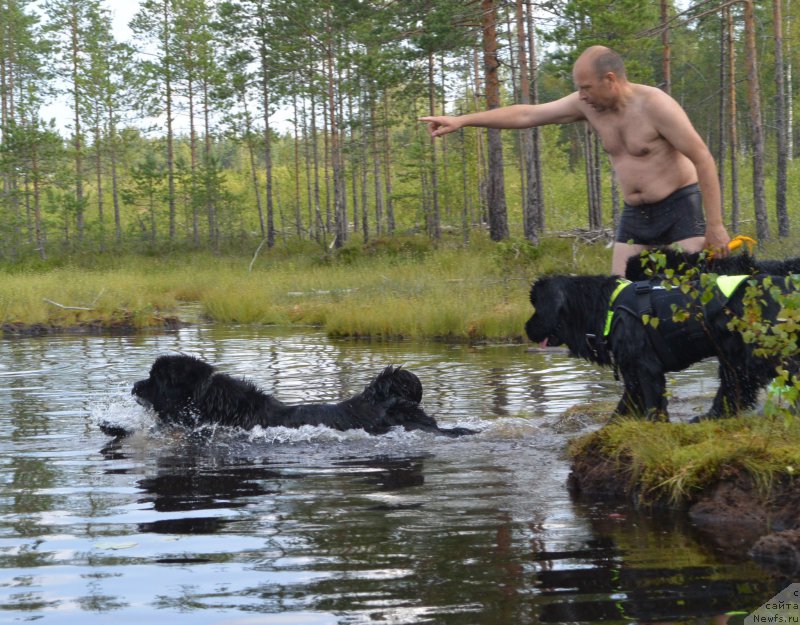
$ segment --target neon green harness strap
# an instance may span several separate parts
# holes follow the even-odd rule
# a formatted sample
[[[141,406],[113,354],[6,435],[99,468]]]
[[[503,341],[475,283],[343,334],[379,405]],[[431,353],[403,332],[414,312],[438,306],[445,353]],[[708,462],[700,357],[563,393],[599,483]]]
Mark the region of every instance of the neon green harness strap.
[[[751,276],[745,275],[730,276],[724,275],[718,277],[716,283],[721,292],[724,294],[726,298],[730,298],[731,296],[742,282]]]
[[[618,283],[609,300],[606,322],[604,327],[603,336],[607,336],[610,334],[614,313],[613,304],[620,292],[626,287],[632,283],[627,280],[619,278],[617,281]]]
[[[741,275],[731,276],[723,275],[717,277],[716,286],[725,297],[727,301],[741,284],[744,281],[750,277],[749,275]],[[629,280],[618,278],[616,287],[612,293],[609,300],[607,315],[603,332],[603,336],[607,337],[610,333],[614,315],[614,302],[623,289],[632,284]]]

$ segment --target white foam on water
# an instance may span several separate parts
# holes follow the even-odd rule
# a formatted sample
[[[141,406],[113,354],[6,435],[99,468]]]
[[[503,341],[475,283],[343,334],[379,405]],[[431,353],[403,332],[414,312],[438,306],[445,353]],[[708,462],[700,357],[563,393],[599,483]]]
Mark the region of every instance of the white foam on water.
[[[137,403],[131,395],[126,393],[115,396],[111,396],[102,401],[92,404],[90,411],[90,419],[93,424],[120,428],[133,432],[139,432],[148,430],[154,427],[158,421],[151,411],[144,408]]]

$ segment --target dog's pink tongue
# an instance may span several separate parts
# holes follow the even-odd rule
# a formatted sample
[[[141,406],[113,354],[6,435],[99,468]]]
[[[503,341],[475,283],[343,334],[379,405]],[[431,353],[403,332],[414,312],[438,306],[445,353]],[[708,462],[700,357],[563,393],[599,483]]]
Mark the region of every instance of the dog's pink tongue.
[[[546,338],[539,343],[540,348],[546,348],[548,344],[548,339]]]

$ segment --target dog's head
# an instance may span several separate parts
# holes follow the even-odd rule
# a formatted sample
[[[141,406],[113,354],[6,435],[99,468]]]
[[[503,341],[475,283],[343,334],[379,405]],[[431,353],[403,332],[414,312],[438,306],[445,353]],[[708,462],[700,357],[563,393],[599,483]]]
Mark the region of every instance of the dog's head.
[[[417,404],[421,403],[423,391],[421,382],[418,377],[411,372],[400,367],[387,366],[365,389],[363,393],[364,397],[377,403],[381,403],[391,399],[401,400]]]
[[[153,409],[160,418],[173,420],[183,418],[190,409],[198,387],[204,384],[215,370],[210,364],[188,355],[167,355],[158,357],[151,367],[149,377],[133,384],[132,393],[140,404]]]
[[[534,309],[534,313],[525,324],[526,334],[530,340],[543,346],[558,346],[564,343],[565,339],[561,326],[565,301],[562,288],[558,288],[556,277],[546,277],[538,280],[532,285],[530,293],[530,302]]]

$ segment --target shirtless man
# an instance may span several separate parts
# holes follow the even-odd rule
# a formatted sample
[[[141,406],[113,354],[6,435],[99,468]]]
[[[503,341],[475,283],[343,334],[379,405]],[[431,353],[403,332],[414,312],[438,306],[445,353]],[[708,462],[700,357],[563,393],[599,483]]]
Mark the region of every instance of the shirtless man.
[[[420,121],[428,122],[430,136],[437,137],[467,126],[519,129],[552,124],[563,124],[585,120],[597,131],[615,170],[625,201],[612,255],[612,274],[623,276],[627,258],[655,245],[677,244],[686,252],[696,252],[706,248],[721,256],[727,255],[730,238],[722,222],[721,195],[715,162],[709,150],[678,103],[660,89],[627,81],[624,63],[618,54],[603,46],[592,46],[581,54],[573,67],[573,79],[578,91],[550,103],[531,105],[514,105],[456,117],[443,116],[421,117]]]

